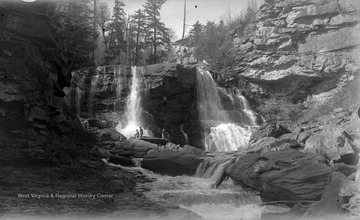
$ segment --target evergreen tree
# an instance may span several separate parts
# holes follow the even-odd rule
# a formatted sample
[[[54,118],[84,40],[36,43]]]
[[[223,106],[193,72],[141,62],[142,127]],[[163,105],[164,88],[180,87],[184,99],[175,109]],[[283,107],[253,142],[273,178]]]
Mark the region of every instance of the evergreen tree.
[[[120,63],[120,58],[121,52],[126,52],[126,46],[125,33],[126,23],[125,16],[126,14],[123,9],[125,5],[122,1],[118,0],[115,0],[115,4],[113,10],[113,14],[112,21],[110,24],[110,30],[109,45],[107,53],[107,60],[115,58],[118,58]]]
[[[136,66],[139,62],[140,56],[140,49],[143,49],[144,46],[142,42],[141,44],[141,39],[144,37],[146,21],[144,20],[146,19],[145,15],[143,11],[139,9],[140,10],[135,11],[135,13],[132,17],[131,21],[131,25],[130,29],[132,34],[133,34],[135,51],[134,55],[135,55],[134,59],[134,63]]]
[[[147,0],[144,6],[144,10],[146,18],[146,28],[148,32],[146,34],[146,42],[150,49],[151,48],[150,56],[149,57],[152,63],[156,63],[160,61],[160,59],[166,56],[166,52],[165,52],[168,48],[170,43],[169,34],[169,29],[165,27],[164,23],[160,21],[160,10],[162,6],[167,0]]]
[[[189,36],[190,44],[191,47],[195,47],[199,45],[200,44],[201,36],[201,35],[203,31],[203,25],[198,21],[194,24],[193,24],[189,32]]]

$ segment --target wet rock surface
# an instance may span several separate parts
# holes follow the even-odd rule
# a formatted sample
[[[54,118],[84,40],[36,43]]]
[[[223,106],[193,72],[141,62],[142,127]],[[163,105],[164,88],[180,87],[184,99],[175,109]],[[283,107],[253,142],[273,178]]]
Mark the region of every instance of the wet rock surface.
[[[141,163],[141,166],[144,168],[163,175],[175,176],[182,175],[195,175],[197,168],[203,159],[203,158],[193,153],[186,150],[164,150],[162,151],[151,151],[147,153]]]
[[[359,215],[360,206],[358,204],[358,187],[354,187],[359,180],[358,176],[359,160],[359,132],[358,127],[360,120],[357,107],[351,111],[337,108],[329,114],[306,121],[300,121],[292,125],[287,123],[287,133],[275,138],[268,124],[261,126],[255,134],[262,134],[251,141],[245,156],[238,156],[235,162],[228,165],[225,169],[225,175],[229,176],[237,182],[246,187],[257,190],[266,201],[282,201],[292,207],[290,212],[279,214],[271,213],[264,215],[264,219],[284,219],[304,217],[309,218],[326,218],[331,217],[343,218],[352,216],[356,219]]]
[[[359,54],[358,47],[359,43],[358,34],[360,30],[358,10],[360,6],[358,1],[354,0],[344,1],[332,0],[298,1],[279,0],[275,1],[267,1],[261,6],[257,16],[256,31],[250,34],[247,38],[235,36],[234,45],[237,51],[237,61],[238,85],[243,77],[248,83],[244,88],[250,93],[258,93],[257,99],[261,99],[264,94],[282,100],[286,100],[292,103],[303,103],[310,108],[306,110],[317,115],[326,114],[335,107],[348,107],[360,101],[359,93],[359,68],[357,59],[353,59]]]
[[[279,200],[318,200],[321,196],[322,192],[327,185],[329,181],[331,171],[329,167],[321,163],[315,154],[305,154],[295,150],[287,150],[289,151],[271,152],[260,154],[247,155],[239,158],[238,162],[231,164],[225,168],[225,173],[233,179],[246,186],[259,191],[264,198],[274,201]]]
[[[142,99],[142,111],[139,120],[151,130],[155,137],[161,137],[162,129],[165,129],[168,133],[172,142],[184,145],[186,141],[180,129],[180,125],[183,125],[183,129],[187,133],[189,142],[193,145],[199,144],[198,142],[199,136],[197,119],[198,115],[197,111],[195,90],[196,82],[196,65],[189,65],[185,66],[174,63],[164,63],[142,67],[140,78],[141,89],[138,92]],[[98,118],[107,121],[121,121],[125,117],[127,97],[129,95],[132,77],[131,68],[120,66],[103,66],[96,68],[90,68],[74,71],[71,88],[66,99],[73,112],[77,112],[78,116],[85,118]],[[97,120],[91,119],[90,124],[100,127],[109,126],[109,124],[101,124],[101,120]]]

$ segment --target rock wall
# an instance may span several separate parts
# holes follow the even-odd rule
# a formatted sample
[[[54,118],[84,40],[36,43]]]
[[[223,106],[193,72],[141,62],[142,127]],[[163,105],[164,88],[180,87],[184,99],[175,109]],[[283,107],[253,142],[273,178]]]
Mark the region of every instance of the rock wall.
[[[161,137],[162,128],[170,134],[170,140],[175,143],[185,145],[185,139],[180,129],[183,123],[183,130],[188,134],[189,144],[196,146],[201,146],[197,107],[196,102],[196,65],[184,66],[173,63],[165,63],[141,67],[145,69],[141,78],[141,88],[138,94],[142,97],[141,105],[143,110],[141,114],[142,127],[148,127],[153,132],[155,137]],[[130,92],[132,74],[130,67],[114,66],[104,66],[100,67],[84,69],[73,72],[72,88],[68,91],[67,101],[73,112],[77,112],[79,117],[86,118],[95,118],[102,119],[114,122],[114,127],[118,123],[124,120],[125,115],[127,98]]]
[[[30,6],[25,3],[14,4],[8,1],[2,1],[0,7],[0,99],[0,129],[9,132],[18,132],[23,129],[32,129],[37,132],[47,135],[53,131],[57,133],[59,129],[58,125],[67,120],[62,104],[61,100],[65,95],[62,89],[66,86],[70,85],[71,76],[69,66],[70,68],[71,61],[69,54],[65,51],[60,42],[55,39],[53,30],[47,21],[46,12],[47,3],[35,3]]]
[[[247,39],[235,38],[234,43],[235,47],[238,52],[236,71],[248,81],[254,93],[264,93],[276,98],[287,98],[293,103],[305,103],[305,106],[320,113],[324,113],[336,107],[348,107],[360,101],[359,56],[360,52],[358,48],[360,41],[359,35],[360,31],[359,16],[360,2],[352,0],[268,0],[261,6],[257,16],[257,31]]]

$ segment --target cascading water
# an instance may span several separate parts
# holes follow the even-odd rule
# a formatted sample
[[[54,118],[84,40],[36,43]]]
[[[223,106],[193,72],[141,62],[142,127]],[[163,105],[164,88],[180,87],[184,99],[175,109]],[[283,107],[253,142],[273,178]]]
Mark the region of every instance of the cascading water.
[[[211,132],[206,137],[205,143],[206,145],[206,149],[213,152],[216,151],[222,152],[223,151],[234,151],[238,150],[238,148],[247,146],[249,139],[251,135],[251,132],[249,128],[245,128],[235,124],[231,123],[224,123],[211,128]]]
[[[95,74],[95,75],[92,76],[90,87],[89,96],[89,101],[88,99],[89,106],[88,104],[89,109],[88,109],[90,117],[95,117],[94,112],[94,103],[93,105],[94,100],[94,96],[96,92],[100,76],[100,75],[97,70]]]
[[[130,92],[129,96],[127,97],[126,106],[125,117],[124,122],[120,123],[116,128],[116,130],[128,138],[133,136],[138,128],[142,125],[141,118],[142,109],[141,104],[141,96],[140,92],[142,88],[141,83],[142,78],[144,69],[133,66],[131,68],[132,78]],[[147,130],[144,130],[144,134],[150,136]]]
[[[124,111],[123,110],[121,104],[122,103],[121,101],[123,97],[122,96],[122,91],[126,85],[127,80],[126,79],[126,71],[124,66],[120,65],[116,65],[115,67],[114,65],[114,81],[116,85],[116,99],[114,103],[114,112]]]
[[[230,179],[225,179],[219,187],[215,188],[215,182],[223,173],[224,167],[235,160],[235,157],[219,153],[215,153],[210,157],[205,159],[199,166],[195,176],[185,176],[187,175],[173,177],[160,175],[138,167],[123,167],[119,165],[110,164],[110,165],[120,167],[137,175],[144,175],[154,181],[138,183],[136,187],[138,191],[143,193],[151,200],[162,204],[177,205],[185,209],[190,210],[201,216],[204,220],[216,220],[220,219],[233,220],[260,220],[262,214],[267,212],[266,209],[270,206],[264,206],[260,197],[251,192],[247,192],[240,186],[236,184]],[[282,211],[281,207],[272,207],[271,208],[279,212]],[[170,215],[167,219],[171,219]]]
[[[83,76],[79,79],[78,84],[78,86],[76,88],[76,96],[77,101],[76,103],[77,111],[77,115],[80,119],[81,112],[81,109],[82,99],[84,95],[85,85],[85,76]]]
[[[204,128],[204,139],[205,149],[208,151],[234,151],[246,147],[249,141],[251,133],[251,129],[250,126],[256,125],[254,115],[249,108],[245,98],[240,95],[228,95],[234,107],[233,111],[225,110],[221,103],[219,92],[222,91],[218,88],[209,71],[198,68],[197,71],[197,90],[198,104],[199,118],[201,123]],[[242,102],[241,106],[236,107],[235,101]],[[234,120],[234,117],[240,118],[238,120]]]
[[[240,100],[241,98],[241,102],[242,102],[244,106],[243,110],[250,119],[250,122],[251,126],[257,126],[256,119],[256,117],[254,113],[249,107],[248,101],[247,101],[245,97],[241,95],[242,94],[238,92],[236,95]]]
[[[198,67],[197,72],[197,96],[198,102],[199,116],[200,120],[224,121],[227,121],[228,119],[226,112],[224,112],[220,102],[219,94],[218,93],[217,86],[211,75],[209,71],[204,70]]]

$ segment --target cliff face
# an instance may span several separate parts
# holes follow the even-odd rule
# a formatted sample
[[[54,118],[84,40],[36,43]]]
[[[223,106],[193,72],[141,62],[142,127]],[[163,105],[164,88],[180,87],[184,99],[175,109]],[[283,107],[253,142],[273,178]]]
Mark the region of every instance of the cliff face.
[[[147,127],[153,132],[156,137],[161,137],[162,128],[170,134],[170,139],[175,143],[186,144],[184,136],[180,128],[183,123],[183,130],[187,133],[190,144],[197,146],[201,146],[197,107],[196,102],[196,66],[183,66],[172,63],[167,64],[158,64],[137,68],[142,70],[141,76],[139,76],[139,87],[136,92],[140,102],[141,109],[137,119],[143,127]],[[126,116],[128,97],[131,91],[133,73],[131,73],[130,67],[116,66],[103,66],[95,68],[85,69],[73,72],[72,87],[66,98],[69,105],[73,112],[77,112],[80,117],[87,118],[94,118],[103,119],[114,122],[113,127],[118,123],[126,121]]]
[[[9,131],[27,128],[31,128],[43,133],[48,133],[51,122],[60,122],[64,117],[59,99],[66,95],[62,90],[65,86],[69,86],[71,78],[69,67],[71,61],[60,43],[54,39],[50,25],[46,21],[46,3],[37,3],[30,7],[25,3],[13,4],[10,2],[2,2],[0,6],[0,73],[0,128]]]
[[[260,93],[264,92],[272,97],[287,98],[293,103],[300,103],[304,102],[307,107],[325,112],[337,106],[348,107],[360,101],[359,56],[360,52],[358,48],[360,41],[359,35],[360,31],[359,18],[360,1],[351,0],[267,0],[265,4],[261,6],[257,16],[257,31],[252,36],[245,40],[235,37],[234,44],[238,53],[236,71],[242,76]]]

